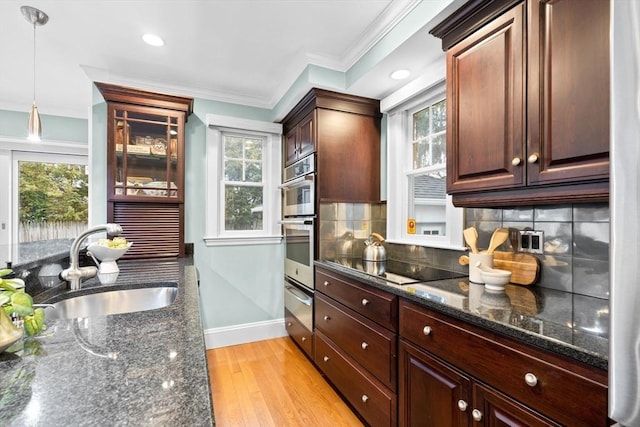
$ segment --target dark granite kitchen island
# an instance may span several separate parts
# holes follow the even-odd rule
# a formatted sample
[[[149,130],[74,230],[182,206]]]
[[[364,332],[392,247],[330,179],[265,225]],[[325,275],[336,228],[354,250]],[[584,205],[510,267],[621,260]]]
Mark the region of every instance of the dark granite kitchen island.
[[[114,289],[157,283],[177,284],[178,292],[175,301],[167,307],[148,311],[78,319],[45,321],[49,329],[37,337],[24,340],[0,355],[0,425],[25,426],[37,425],[60,426],[130,425],[141,426],[189,425],[210,426],[214,424],[213,411],[200,313],[196,270],[190,258],[126,261],[118,261],[121,272],[115,285],[102,286],[93,278],[78,292],[88,292],[96,287]],[[60,290],[50,289],[34,298],[38,302],[51,299]]]

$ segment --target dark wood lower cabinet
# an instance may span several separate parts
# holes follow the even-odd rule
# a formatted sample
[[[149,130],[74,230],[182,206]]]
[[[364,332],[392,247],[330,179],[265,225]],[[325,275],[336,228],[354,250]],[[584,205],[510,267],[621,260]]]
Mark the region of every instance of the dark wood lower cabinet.
[[[495,390],[483,384],[414,346],[401,340],[400,345],[399,411],[400,425],[409,427],[480,426],[494,427],[503,426],[560,426]]]
[[[422,427],[463,426],[469,425],[470,419],[470,411],[462,411],[458,409],[458,402],[469,402],[471,394],[469,378],[413,346],[400,340],[399,349],[399,406],[400,426]]]
[[[414,303],[403,300],[399,303],[399,393],[401,426],[470,425],[464,422],[457,424],[452,411],[458,409],[469,413],[474,426],[548,426],[559,425],[593,427],[607,425],[607,372],[594,368],[498,335]],[[432,407],[434,424],[422,420],[426,409]],[[438,404],[422,403],[422,408],[414,405],[433,400]],[[444,404],[449,409],[441,409]],[[469,388],[471,393],[463,391]]]
[[[315,336],[315,363],[366,423],[373,427],[393,427],[397,425],[397,399],[396,395],[362,367],[324,335],[316,330]]]
[[[303,351],[311,360],[313,357],[313,333],[307,329],[290,311],[285,308],[285,327],[291,338]]]

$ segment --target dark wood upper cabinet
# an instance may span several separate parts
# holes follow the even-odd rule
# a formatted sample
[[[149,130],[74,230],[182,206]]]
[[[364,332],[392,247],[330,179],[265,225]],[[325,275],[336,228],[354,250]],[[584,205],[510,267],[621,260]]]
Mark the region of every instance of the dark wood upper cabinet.
[[[525,86],[524,5],[518,5],[485,26],[449,50],[447,56],[447,189],[450,194],[480,189],[507,188],[524,184],[525,180],[522,164],[514,165],[514,160],[523,157],[525,128],[524,118],[525,106]]]
[[[376,202],[380,200],[380,137],[381,117],[378,100],[354,96],[313,88],[282,121],[284,129],[284,163],[287,165],[315,151],[317,178],[316,198],[318,202]]]
[[[432,30],[432,34],[443,39],[443,48],[447,51],[448,177],[447,189],[457,206],[488,206],[492,207],[554,203],[608,201],[609,159],[609,0],[572,0],[480,1],[472,0]]]
[[[529,39],[528,120],[528,156],[537,156],[538,160],[529,159],[528,180],[529,185],[609,178],[610,65],[609,52],[609,0],[557,0],[551,2],[529,1],[528,6],[530,35]]]
[[[126,257],[135,258],[184,255],[184,127],[193,105],[193,99],[161,94],[102,83],[95,83],[107,103],[107,220],[122,225],[125,238],[134,242]]]

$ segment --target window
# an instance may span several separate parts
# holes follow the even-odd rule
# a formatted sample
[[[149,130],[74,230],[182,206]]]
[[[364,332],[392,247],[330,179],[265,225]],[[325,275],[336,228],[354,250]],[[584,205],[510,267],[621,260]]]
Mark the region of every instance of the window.
[[[276,243],[280,242],[280,228],[277,222],[280,218],[281,208],[279,187],[280,179],[280,155],[281,125],[277,124],[216,115],[207,115],[208,128],[207,134],[207,234],[204,239],[208,246],[221,245]]]
[[[388,210],[388,240],[401,243],[456,249],[463,249],[462,238],[463,210],[452,206],[451,199],[446,193],[446,100],[444,94],[444,82],[407,100],[388,114],[388,163],[389,167]]]
[[[30,259],[33,247],[43,248],[38,242],[49,241],[45,248],[51,249],[52,253],[37,253],[41,255],[49,255],[66,246],[67,250],[71,240],[87,227],[88,203],[87,145],[61,142],[32,143],[25,141],[6,138],[0,140],[0,180],[7,185],[0,186],[0,254],[4,260],[23,262]]]
[[[263,173],[263,153],[266,141],[266,137],[261,137],[237,134],[223,133],[224,157],[224,176],[223,180],[224,186],[224,231],[239,230],[263,230],[263,198],[264,192]]]

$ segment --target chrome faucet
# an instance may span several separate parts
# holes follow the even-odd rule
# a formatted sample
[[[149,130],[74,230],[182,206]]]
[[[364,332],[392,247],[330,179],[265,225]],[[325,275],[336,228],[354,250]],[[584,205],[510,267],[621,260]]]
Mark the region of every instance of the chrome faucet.
[[[108,223],[89,228],[78,236],[74,241],[70,250],[70,264],[69,268],[62,271],[60,276],[69,283],[70,290],[80,290],[81,279],[91,278],[97,276],[98,268],[94,266],[79,267],[79,253],[81,243],[91,234],[106,231],[108,234],[116,236],[120,235],[123,231],[120,225],[113,223]]]

